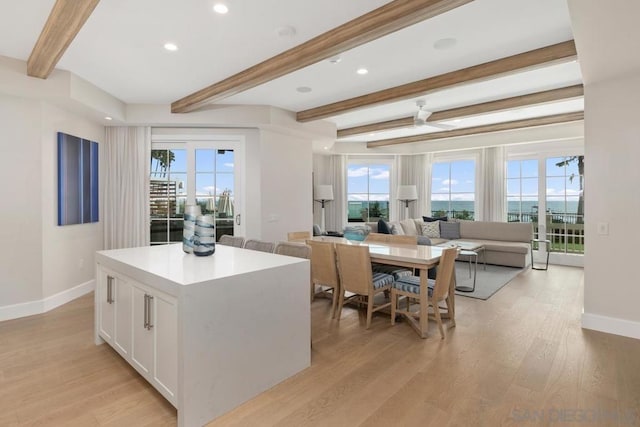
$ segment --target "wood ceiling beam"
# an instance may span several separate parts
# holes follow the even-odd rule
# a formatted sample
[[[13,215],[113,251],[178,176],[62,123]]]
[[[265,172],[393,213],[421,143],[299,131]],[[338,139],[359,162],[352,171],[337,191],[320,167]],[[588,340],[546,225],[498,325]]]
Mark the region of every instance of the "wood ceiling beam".
[[[382,140],[373,141],[367,142],[367,148],[371,148],[402,144],[449,138],[470,135],[493,132],[540,126],[584,120],[584,112],[579,112],[565,113],[540,117],[486,125],[451,130]]]
[[[434,112],[428,118],[427,122],[436,122],[470,116],[546,103],[580,97],[584,95],[583,84],[539,92],[482,103],[445,110]],[[411,116],[403,118],[347,128],[338,130],[337,135],[338,138],[388,130],[412,127],[415,119]]]
[[[421,80],[349,99],[302,111],[297,113],[297,121],[302,122],[317,120],[376,105],[417,97],[439,89],[454,87],[465,83],[481,81],[556,62],[575,59],[577,55],[575,44],[573,40],[564,42],[515,55]]]
[[[32,77],[46,79],[51,73],[62,56],[82,27],[97,5],[100,0],[56,0],[51,12],[27,62],[27,74]]]
[[[191,94],[172,103],[171,108],[172,113],[184,113],[192,111],[208,103],[212,103],[223,99],[298,70],[409,26],[433,17],[475,0],[394,0],[381,7],[320,35],[308,41],[223,80]]]

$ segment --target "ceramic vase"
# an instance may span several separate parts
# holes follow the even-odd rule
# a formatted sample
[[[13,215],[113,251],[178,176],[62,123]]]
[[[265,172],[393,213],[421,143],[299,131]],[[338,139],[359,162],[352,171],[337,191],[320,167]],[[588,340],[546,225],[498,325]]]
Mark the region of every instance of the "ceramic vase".
[[[186,205],[183,217],[184,221],[183,228],[183,251],[187,253],[193,253],[194,242],[195,232],[195,228],[196,218],[201,215],[201,209],[199,205]]]
[[[200,215],[196,217],[193,245],[193,253],[198,256],[207,256],[212,255],[215,251],[215,220],[213,216],[209,215]]]

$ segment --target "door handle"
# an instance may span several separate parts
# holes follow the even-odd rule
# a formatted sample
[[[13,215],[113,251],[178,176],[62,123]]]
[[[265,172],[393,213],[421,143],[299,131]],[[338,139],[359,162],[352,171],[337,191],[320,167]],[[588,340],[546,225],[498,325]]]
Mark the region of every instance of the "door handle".
[[[236,220],[236,224],[239,225],[240,225],[241,221],[241,215],[239,214],[237,214],[235,218]]]

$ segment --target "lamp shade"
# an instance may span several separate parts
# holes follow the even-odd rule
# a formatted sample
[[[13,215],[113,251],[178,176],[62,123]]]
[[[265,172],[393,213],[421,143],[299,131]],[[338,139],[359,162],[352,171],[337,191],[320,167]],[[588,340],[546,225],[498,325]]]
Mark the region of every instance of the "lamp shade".
[[[316,185],[315,187],[314,196],[315,200],[326,200],[324,201],[333,200],[334,198],[333,193],[333,189],[332,185]]]
[[[408,200],[417,200],[418,198],[416,185],[400,185],[397,189],[397,199],[405,201]]]

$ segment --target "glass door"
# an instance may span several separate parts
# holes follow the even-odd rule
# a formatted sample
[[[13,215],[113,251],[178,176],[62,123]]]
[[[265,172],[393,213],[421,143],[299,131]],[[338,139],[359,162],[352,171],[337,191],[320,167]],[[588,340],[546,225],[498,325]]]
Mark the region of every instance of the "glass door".
[[[190,141],[185,142],[157,142],[152,143],[150,178],[150,245],[182,242],[184,208],[188,204],[196,204],[200,206],[203,214],[214,215],[216,224],[216,242],[223,235],[243,234],[243,228],[241,210],[241,200],[237,195],[239,179],[238,161],[242,158],[237,154],[243,150],[236,141]]]

